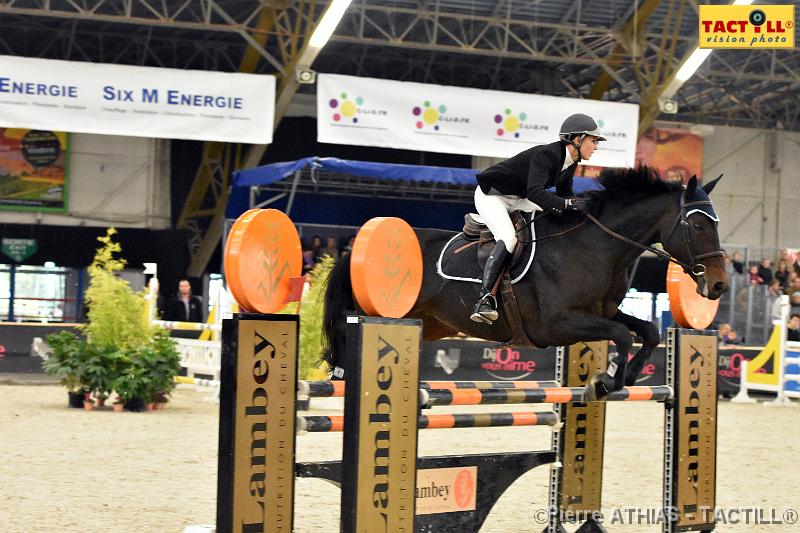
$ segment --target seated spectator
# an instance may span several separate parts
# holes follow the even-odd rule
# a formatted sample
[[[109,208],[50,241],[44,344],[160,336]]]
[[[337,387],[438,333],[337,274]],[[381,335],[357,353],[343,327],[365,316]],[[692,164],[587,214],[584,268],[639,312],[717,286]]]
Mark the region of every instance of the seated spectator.
[[[767,285],[771,283],[773,276],[771,269],[771,263],[770,259],[763,258],[760,264],[757,269],[758,276],[763,280],[762,283]]]
[[[313,268],[314,262],[314,255],[312,249],[303,249],[302,253],[303,259],[303,265],[302,269],[303,275],[309,271]]]
[[[336,261],[339,257],[339,253],[338,249],[336,245],[336,239],[332,237],[328,237],[326,241],[326,247],[320,251],[320,259],[322,255],[327,255]]]
[[[768,292],[770,297],[779,297],[783,295],[783,291],[780,285],[780,283],[777,279],[773,279],[769,286]]]
[[[800,314],[792,314],[788,322],[787,327],[787,340],[794,342],[800,342]]]
[[[790,306],[789,315],[796,314],[800,314],[800,291],[796,291],[790,295]]]
[[[796,292],[800,291],[800,276],[796,275],[796,273],[793,277],[790,273],[789,279],[789,283],[788,287],[784,290],[784,294],[790,295]]]
[[[740,344],[741,342],[738,338],[738,336],[729,323],[721,323],[718,329],[718,336],[720,344],[730,345],[733,344]]]
[[[763,284],[764,282],[763,278],[759,274],[759,268],[757,265],[753,265],[748,269],[749,283],[753,285]]]
[[[731,262],[734,270],[739,274],[743,274],[744,272],[743,260],[741,252],[736,251],[738,252],[734,252],[731,258]]]
[[[786,260],[780,260],[777,268],[774,274],[774,279],[778,281],[782,289],[784,289],[788,286],[789,280],[789,272]]]
[[[311,250],[314,263],[318,262],[322,251],[322,238],[318,235],[314,235],[312,238],[312,242],[310,250]]]
[[[344,257],[343,256],[351,252],[352,252],[353,244],[354,244],[355,236],[350,236],[347,242],[343,248],[342,248],[340,256]]]

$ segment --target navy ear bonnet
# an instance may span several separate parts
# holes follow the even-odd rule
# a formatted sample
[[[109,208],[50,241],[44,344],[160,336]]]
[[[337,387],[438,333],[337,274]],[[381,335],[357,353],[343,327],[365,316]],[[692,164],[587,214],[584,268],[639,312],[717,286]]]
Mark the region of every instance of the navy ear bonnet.
[[[719,222],[719,217],[715,211],[711,203],[704,205],[693,206],[687,211],[686,216],[688,216],[697,213],[701,213],[708,217],[715,222]],[[701,201],[710,201],[708,194],[699,186],[691,193],[687,192],[685,199],[686,203]]]

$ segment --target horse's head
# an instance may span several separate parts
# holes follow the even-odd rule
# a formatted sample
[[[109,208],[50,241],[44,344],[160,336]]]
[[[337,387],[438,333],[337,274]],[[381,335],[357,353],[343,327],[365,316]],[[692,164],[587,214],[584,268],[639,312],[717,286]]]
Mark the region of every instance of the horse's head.
[[[718,218],[709,196],[721,176],[702,187],[698,187],[696,177],[692,177],[685,188],[680,191],[678,210],[675,222],[668,227],[662,238],[664,249],[680,262],[689,275],[696,281],[698,294],[712,300],[717,299],[728,290],[728,281],[724,263],[724,252],[720,246],[718,232]]]

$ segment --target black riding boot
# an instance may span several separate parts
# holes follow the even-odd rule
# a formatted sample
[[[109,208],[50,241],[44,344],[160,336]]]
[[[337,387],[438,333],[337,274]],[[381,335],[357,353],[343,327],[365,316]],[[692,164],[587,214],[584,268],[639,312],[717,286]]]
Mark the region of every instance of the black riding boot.
[[[510,254],[507,250],[504,241],[497,241],[486,263],[482,283],[482,288],[481,295],[470,318],[472,321],[492,324],[498,317],[497,302],[491,292],[501,273]]]

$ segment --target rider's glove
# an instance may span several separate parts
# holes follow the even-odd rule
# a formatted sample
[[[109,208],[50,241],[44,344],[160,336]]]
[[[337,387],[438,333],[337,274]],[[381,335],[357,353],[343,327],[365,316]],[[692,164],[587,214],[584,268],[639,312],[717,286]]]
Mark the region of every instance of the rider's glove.
[[[582,214],[586,214],[588,210],[586,201],[581,198],[571,198],[569,199],[565,199],[565,210],[578,212]]]

